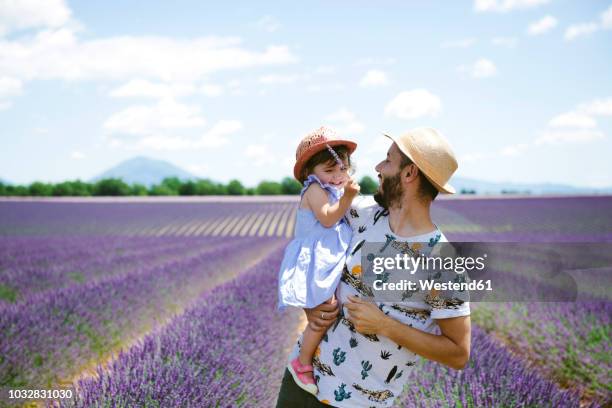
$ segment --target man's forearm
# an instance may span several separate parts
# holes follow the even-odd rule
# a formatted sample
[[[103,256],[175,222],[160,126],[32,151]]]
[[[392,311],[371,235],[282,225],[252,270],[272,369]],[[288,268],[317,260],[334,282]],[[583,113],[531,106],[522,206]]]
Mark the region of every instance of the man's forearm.
[[[422,331],[401,323],[397,320],[387,316],[382,325],[380,334],[389,338],[396,343],[417,354],[430,360],[436,361],[443,364],[456,369],[460,369],[464,367],[469,357],[469,351],[445,335],[436,335]]]

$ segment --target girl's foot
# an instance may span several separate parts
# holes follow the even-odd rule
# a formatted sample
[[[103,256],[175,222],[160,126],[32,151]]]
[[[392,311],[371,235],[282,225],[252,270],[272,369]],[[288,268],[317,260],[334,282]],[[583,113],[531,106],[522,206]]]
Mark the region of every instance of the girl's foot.
[[[288,368],[295,382],[299,387],[312,394],[316,396],[318,392],[318,388],[314,380],[311,375],[307,374],[314,371],[312,365],[302,365],[297,357],[288,364]]]

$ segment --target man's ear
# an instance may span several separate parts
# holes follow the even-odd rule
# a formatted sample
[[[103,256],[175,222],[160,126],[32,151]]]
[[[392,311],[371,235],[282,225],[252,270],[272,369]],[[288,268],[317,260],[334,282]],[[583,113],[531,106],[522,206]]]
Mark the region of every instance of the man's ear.
[[[411,181],[417,178],[418,176],[419,169],[417,167],[414,163],[410,163],[412,164],[406,166],[403,170],[403,178],[407,179],[403,181]]]

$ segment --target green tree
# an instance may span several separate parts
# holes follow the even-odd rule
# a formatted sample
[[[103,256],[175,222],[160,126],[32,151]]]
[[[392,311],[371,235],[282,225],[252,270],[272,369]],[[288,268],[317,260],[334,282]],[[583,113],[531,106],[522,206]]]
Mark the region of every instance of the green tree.
[[[230,195],[244,195],[246,191],[245,188],[239,180],[234,179],[229,182],[229,183],[227,187],[227,193]]]
[[[6,185],[2,182],[0,182],[0,196],[4,196],[7,195]]]
[[[74,194],[72,186],[72,182],[68,181],[58,183],[52,186],[52,195],[55,196],[74,196]]]
[[[130,191],[130,187],[120,178],[106,178],[108,179],[103,179],[96,182],[93,187],[93,196],[124,196],[129,195]]]
[[[173,192],[173,193],[169,195],[178,195],[182,184],[181,180],[177,177],[167,177],[162,180],[162,181],[161,185],[165,187],[169,190]]]
[[[291,195],[299,195],[300,192],[302,188],[302,185],[296,180],[292,177],[286,177],[281,181],[281,186],[282,194]]]
[[[29,192],[29,195],[34,196],[51,196],[52,194],[53,189],[53,185],[50,183],[37,182],[39,181],[30,184],[28,188]]]
[[[197,195],[197,186],[195,182],[191,180],[187,180],[187,181],[181,184],[178,191],[180,196],[190,196]]]
[[[360,189],[360,193],[362,194],[371,195],[376,193],[378,187],[378,183],[377,183],[369,176],[365,176],[359,181]]]
[[[166,196],[177,195],[176,191],[171,190],[167,185],[161,184],[157,184],[159,185],[155,185],[151,186],[148,192],[150,196]]]
[[[278,195],[282,194],[282,188],[280,183],[271,181],[263,181],[258,184],[256,190],[258,195]]]
[[[146,196],[148,195],[148,191],[146,186],[142,184],[138,183],[133,183],[130,188],[130,195],[135,196]]]

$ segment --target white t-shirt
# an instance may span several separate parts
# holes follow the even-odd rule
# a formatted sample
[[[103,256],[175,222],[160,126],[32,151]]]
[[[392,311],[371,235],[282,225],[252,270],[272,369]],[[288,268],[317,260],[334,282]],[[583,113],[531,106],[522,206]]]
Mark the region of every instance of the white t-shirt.
[[[341,317],[336,324],[331,326],[317,349],[313,360],[314,374],[319,390],[317,397],[321,402],[337,407],[389,407],[402,392],[410,371],[416,362],[418,356],[382,335],[366,336],[356,331],[345,317]],[[395,242],[408,244],[425,255],[429,254],[437,242],[448,242],[440,230],[408,238],[396,236],[389,227],[388,212],[374,201],[373,196],[357,196],[346,215],[354,232],[343,276],[336,290],[336,295],[341,305],[348,301],[349,294],[363,296],[360,292],[361,248],[364,242],[386,242],[389,234]],[[427,332],[432,332],[436,326],[435,319],[470,315],[469,301],[459,305],[441,306],[420,301],[404,302],[400,305],[390,302],[375,302],[381,310],[402,323]],[[298,355],[302,339],[300,335],[289,357],[289,361]]]

